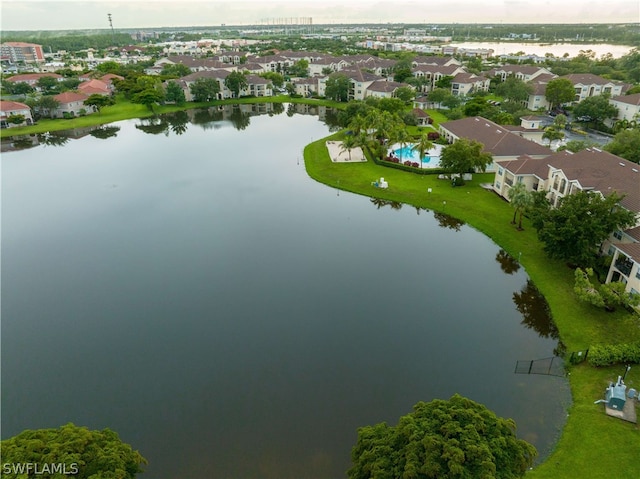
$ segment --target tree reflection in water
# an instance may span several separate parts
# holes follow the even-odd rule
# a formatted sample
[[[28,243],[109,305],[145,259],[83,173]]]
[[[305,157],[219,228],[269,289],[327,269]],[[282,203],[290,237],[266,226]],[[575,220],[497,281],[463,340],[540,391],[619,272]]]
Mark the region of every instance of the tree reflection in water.
[[[140,130],[148,134],[165,134],[165,136],[168,136],[168,129],[169,125],[165,116],[157,116],[150,118],[146,119],[142,119],[140,124],[135,125],[135,128]]]
[[[378,198],[370,198],[370,202],[378,207],[376,208],[379,209],[385,206],[389,206],[393,209],[395,210],[399,210],[403,207],[401,202],[386,200]]]
[[[177,135],[181,135],[187,131],[189,121],[189,117],[186,111],[179,111],[174,113],[165,115],[170,126],[172,132]]]
[[[520,270],[520,265],[518,261],[510,255],[504,250],[500,249],[497,254],[495,260],[499,263],[502,270],[504,273],[511,275],[515,273]]]
[[[251,119],[251,115],[248,113],[246,113],[239,107],[234,108],[228,118],[229,120],[237,130],[243,130],[247,128],[250,124]]]
[[[58,133],[47,132],[47,133],[37,135],[39,143],[48,146],[63,146],[69,141],[69,137],[63,135]]]
[[[526,284],[519,292],[513,292],[513,300],[517,310],[521,313],[523,317],[522,324],[526,327],[535,331],[542,337],[546,337],[554,339],[558,339],[559,335],[558,331],[551,317],[551,313],[548,304],[545,299],[529,278]]]
[[[101,139],[106,139],[116,137],[118,132],[120,131],[120,127],[114,126],[101,126],[89,132],[90,135],[96,138]]]
[[[460,231],[461,227],[465,225],[465,222],[444,213],[436,212],[434,210],[434,218],[437,220],[440,227],[447,228],[451,229],[455,231]]]

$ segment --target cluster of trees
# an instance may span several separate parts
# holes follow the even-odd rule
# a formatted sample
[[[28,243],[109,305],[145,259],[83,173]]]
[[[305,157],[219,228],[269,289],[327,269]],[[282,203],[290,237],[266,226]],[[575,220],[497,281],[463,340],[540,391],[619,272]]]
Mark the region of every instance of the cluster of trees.
[[[615,231],[624,230],[635,225],[635,213],[618,206],[622,197],[614,192],[605,197],[596,192],[582,191],[561,198],[557,206],[553,208],[546,197],[545,191],[531,193],[532,197],[529,210],[531,220],[545,251],[549,257],[560,260],[577,267],[592,267],[596,264],[601,244]]]
[[[70,423],[57,429],[26,430],[18,435],[1,442],[3,467],[2,476],[8,479],[16,479],[28,477],[64,477],[69,474],[78,479],[134,479],[136,475],[143,472],[143,467],[148,461],[137,451],[121,440],[117,433],[108,429],[100,431],[79,427]],[[27,465],[39,467],[39,472],[24,469]]]
[[[435,400],[428,403],[420,402],[414,406],[413,412],[402,417],[395,427],[383,423],[358,429],[358,440],[351,453],[353,465],[348,472],[349,479],[418,478],[430,479],[477,478],[510,479],[523,477],[538,454],[534,446],[516,437],[516,426],[514,420],[501,418],[482,405],[456,394],[448,400]]]
[[[632,308],[640,305],[640,295],[634,294],[625,290],[626,286],[623,282],[612,282],[600,285],[597,289],[590,280],[594,273],[592,268],[586,268],[583,270],[578,267],[575,271],[575,280],[574,291],[578,298],[597,307],[603,307],[609,311],[613,311],[617,307]]]
[[[32,32],[24,33],[12,32],[3,36],[3,42],[13,42],[15,41],[40,44],[46,52],[56,52],[60,50],[71,52],[89,49],[87,48],[102,49],[113,47],[121,47],[131,45],[131,36],[126,33],[113,33],[87,34],[74,32],[62,34],[52,31],[44,31],[42,32]]]

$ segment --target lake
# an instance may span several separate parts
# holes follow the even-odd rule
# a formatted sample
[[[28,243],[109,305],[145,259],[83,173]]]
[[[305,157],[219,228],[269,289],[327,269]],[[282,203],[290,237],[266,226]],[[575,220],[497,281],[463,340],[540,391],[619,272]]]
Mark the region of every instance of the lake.
[[[68,422],[94,429],[111,428],[149,460],[145,478],[345,478],[358,427],[385,421],[393,425],[417,403],[460,393],[517,422],[518,436],[533,443],[544,457],[555,444],[571,401],[566,378],[544,375],[514,374],[516,361],[550,358],[560,346],[545,303],[518,263],[478,231],[446,215],[338,191],[308,178],[301,153],[305,145],[328,135],[331,113],[306,106],[252,105],[183,113],[157,119],[123,121],[105,127],[4,141],[2,160],[2,427],[3,439],[27,429],[58,427]]]
[[[619,58],[629,53],[634,48],[631,46],[595,43],[582,43],[578,44],[564,43],[558,43],[550,44],[546,43],[498,42],[459,42],[450,44],[460,48],[476,48],[493,49],[495,57],[506,54],[513,54],[522,51],[528,54],[543,56],[548,53],[552,54],[556,57],[562,57],[568,53],[570,58],[579,55],[581,51],[592,50],[596,54],[597,59],[609,53],[615,58]]]

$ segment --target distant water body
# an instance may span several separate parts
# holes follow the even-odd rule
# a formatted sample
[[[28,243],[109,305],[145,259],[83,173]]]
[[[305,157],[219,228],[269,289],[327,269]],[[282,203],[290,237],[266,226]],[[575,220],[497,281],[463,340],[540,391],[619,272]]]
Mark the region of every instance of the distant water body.
[[[533,54],[541,56],[550,53],[557,57],[563,57],[567,52],[571,58],[579,55],[581,51],[593,50],[598,58],[610,52],[615,59],[621,57],[629,53],[635,47],[624,45],[602,44],[603,43],[584,44],[556,43],[552,44],[535,42],[531,43],[491,42],[462,42],[450,45],[461,48],[480,48],[493,49],[495,56],[506,54],[513,54],[519,52],[524,52],[527,54]]]

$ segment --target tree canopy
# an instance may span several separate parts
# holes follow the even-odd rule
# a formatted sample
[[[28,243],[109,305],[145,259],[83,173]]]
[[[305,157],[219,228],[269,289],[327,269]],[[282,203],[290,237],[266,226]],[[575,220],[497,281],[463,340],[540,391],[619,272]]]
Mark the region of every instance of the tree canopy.
[[[545,95],[546,99],[551,105],[551,109],[564,103],[571,102],[575,97],[575,87],[569,79],[565,78],[555,78],[557,79],[550,80],[546,86]]]
[[[591,119],[590,121],[596,123],[602,123],[605,119],[617,117],[618,109],[609,103],[609,95],[604,94],[595,96],[587,97],[576,105],[573,112],[576,117],[587,117]]]
[[[609,152],[635,163],[640,163],[640,128],[621,130],[614,137],[612,141],[605,145],[604,149]]]
[[[549,257],[562,260],[577,266],[592,266],[597,255],[600,244],[610,236],[614,231],[629,228],[635,224],[635,213],[618,206],[622,197],[614,192],[603,198],[598,192],[580,191],[562,198],[556,208],[547,208],[537,207],[532,210],[532,220],[545,251]]]
[[[219,81],[214,78],[197,78],[190,86],[190,91],[195,102],[208,102],[216,99],[218,94],[220,91]]]
[[[325,92],[325,98],[340,102],[344,102],[348,100],[348,94],[350,86],[350,80],[346,75],[338,73],[329,76],[326,81]]]
[[[28,477],[17,468],[29,464],[36,464],[42,467],[64,467],[67,473],[78,479],[133,479],[139,473],[143,472],[142,465],[147,464],[146,460],[138,451],[134,451],[130,445],[123,442],[116,432],[106,429],[100,431],[92,430],[69,423],[57,429],[26,430],[15,436],[0,443],[2,449],[3,477],[13,479]],[[65,477],[61,474],[44,475],[43,477]],[[13,466],[7,469],[6,465]]]
[[[487,166],[493,161],[490,153],[483,152],[484,146],[482,143],[464,138],[460,138],[454,143],[444,148],[441,155],[440,162],[441,167],[451,172],[460,174],[477,171],[485,171]]]
[[[352,450],[352,467],[348,472],[349,479],[390,479],[394,478],[453,479],[510,479],[523,477],[527,469],[532,465],[537,453],[534,446],[516,437],[514,420],[501,418],[482,405],[456,394],[448,400],[435,400],[428,403],[420,402],[414,406],[413,412],[402,417],[396,426],[389,426],[383,423],[358,429],[358,441]]]
[[[227,76],[224,81],[225,85],[229,90],[233,92],[234,97],[238,98],[242,90],[248,86],[248,84],[245,73],[233,71]]]
[[[533,86],[513,76],[509,76],[506,80],[498,85],[495,93],[511,101],[519,102],[528,100],[529,96],[533,91]]]

